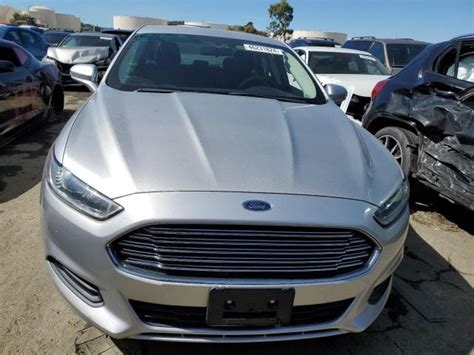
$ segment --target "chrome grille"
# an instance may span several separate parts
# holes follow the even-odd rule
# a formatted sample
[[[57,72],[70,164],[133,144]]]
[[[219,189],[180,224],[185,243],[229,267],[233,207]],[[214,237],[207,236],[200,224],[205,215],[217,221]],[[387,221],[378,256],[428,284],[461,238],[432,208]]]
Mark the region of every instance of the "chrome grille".
[[[207,225],[156,225],[139,229],[116,240],[108,247],[115,261],[126,269],[180,276],[211,277],[256,278],[268,277],[288,279],[311,278],[329,278],[361,270],[365,267],[373,254],[376,247],[372,240],[363,234],[356,231],[337,229],[286,227]]]

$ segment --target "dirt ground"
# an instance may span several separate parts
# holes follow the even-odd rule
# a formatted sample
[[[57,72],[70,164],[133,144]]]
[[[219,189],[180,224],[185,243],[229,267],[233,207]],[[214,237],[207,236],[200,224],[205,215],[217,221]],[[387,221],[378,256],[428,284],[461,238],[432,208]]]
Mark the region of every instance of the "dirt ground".
[[[39,226],[39,185],[44,159],[53,141],[66,121],[89,94],[85,92],[67,92],[65,112],[55,121],[42,128],[37,128],[0,151],[0,353],[97,354],[138,354],[143,353],[152,354],[309,354],[332,353],[377,354],[474,354],[474,215],[443,200],[428,191],[422,192],[412,204],[411,226],[406,249],[406,257],[396,274],[394,289],[382,315],[366,332],[323,339],[278,343],[231,345],[201,345],[132,341],[111,339],[79,318],[62,299],[49,279],[44,263]]]

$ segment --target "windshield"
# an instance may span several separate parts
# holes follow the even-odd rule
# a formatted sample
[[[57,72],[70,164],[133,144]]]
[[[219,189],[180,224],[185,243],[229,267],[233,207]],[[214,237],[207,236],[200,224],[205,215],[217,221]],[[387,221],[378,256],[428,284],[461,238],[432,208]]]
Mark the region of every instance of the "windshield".
[[[48,42],[53,43],[60,43],[64,38],[68,36],[68,34],[66,33],[49,33],[47,32],[43,34],[43,36]]]
[[[374,57],[370,55],[352,53],[330,52],[313,52],[315,51],[309,53],[309,65],[315,74],[354,74],[377,75],[389,75],[387,69]]]
[[[127,45],[108,75],[106,84],[117,89],[127,91],[157,91],[161,90],[176,91],[193,91],[237,95],[269,97],[281,100],[317,103],[325,102],[325,97],[311,75],[301,63],[300,59],[284,47],[271,46],[237,39],[183,34],[164,34],[153,33],[135,35]]]
[[[386,44],[387,49],[388,59],[391,66],[394,67],[404,67],[414,58],[428,45],[425,44]]]
[[[65,47],[69,48],[76,47],[110,47],[111,45],[112,38],[107,37],[91,36],[87,36],[75,35],[69,37],[65,39],[61,45],[61,47]]]

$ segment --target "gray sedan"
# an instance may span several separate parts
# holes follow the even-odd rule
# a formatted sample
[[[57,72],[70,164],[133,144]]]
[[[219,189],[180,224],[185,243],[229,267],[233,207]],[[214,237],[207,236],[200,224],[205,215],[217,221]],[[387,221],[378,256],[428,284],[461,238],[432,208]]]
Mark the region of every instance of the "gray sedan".
[[[243,33],[181,26],[144,26],[133,34],[118,54],[99,85],[95,65],[75,65],[70,75],[95,92],[70,120],[55,143],[46,161],[41,201],[45,255],[51,276],[62,295],[83,318],[112,337],[191,342],[249,342],[300,339],[363,331],[379,316],[389,295],[392,275],[402,259],[408,224],[408,184],[391,154],[368,132],[349,121],[335,103],[345,99],[344,89],[331,84],[323,88],[303,61],[291,49],[279,41]]]

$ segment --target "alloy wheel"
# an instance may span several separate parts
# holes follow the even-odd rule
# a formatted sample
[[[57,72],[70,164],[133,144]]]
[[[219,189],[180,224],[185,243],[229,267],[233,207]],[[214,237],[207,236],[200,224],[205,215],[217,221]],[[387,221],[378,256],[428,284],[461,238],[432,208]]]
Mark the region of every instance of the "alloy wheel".
[[[390,152],[394,157],[399,164],[402,165],[403,161],[402,147],[401,146],[400,142],[392,136],[390,135],[383,135],[379,137],[379,139],[382,143]]]

